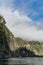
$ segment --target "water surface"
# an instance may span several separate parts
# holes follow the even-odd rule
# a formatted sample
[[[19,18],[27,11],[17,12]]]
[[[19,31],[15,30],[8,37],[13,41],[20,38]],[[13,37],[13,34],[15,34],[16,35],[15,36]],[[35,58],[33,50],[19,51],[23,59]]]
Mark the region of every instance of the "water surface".
[[[30,58],[12,58],[4,59],[0,59],[0,65],[43,65],[43,58],[33,57],[34,58],[28,57]]]

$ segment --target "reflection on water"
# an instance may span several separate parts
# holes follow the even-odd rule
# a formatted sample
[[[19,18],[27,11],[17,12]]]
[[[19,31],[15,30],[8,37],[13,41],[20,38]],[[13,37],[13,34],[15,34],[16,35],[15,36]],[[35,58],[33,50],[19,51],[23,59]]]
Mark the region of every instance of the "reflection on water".
[[[43,65],[43,58],[10,58],[8,59],[0,59],[0,65]]]

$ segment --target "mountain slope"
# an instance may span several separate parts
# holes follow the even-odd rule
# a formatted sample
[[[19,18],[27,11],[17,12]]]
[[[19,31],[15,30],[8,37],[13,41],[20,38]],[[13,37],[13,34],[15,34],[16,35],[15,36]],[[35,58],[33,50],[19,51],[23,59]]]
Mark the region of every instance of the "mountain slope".
[[[39,55],[39,56],[42,56],[43,55],[43,42],[38,42],[38,41],[29,41],[29,42],[26,41],[20,38],[15,38],[14,35],[10,31],[5,24],[6,22],[5,22],[4,18],[2,16],[0,16],[0,58],[1,56],[6,56],[6,55],[9,55],[10,56],[11,55],[11,56],[15,56],[17,54],[17,56],[22,54],[21,53],[24,55],[24,52],[26,52],[25,54],[28,54],[28,57],[30,55],[31,56],[33,55],[33,56],[36,56]],[[20,51],[20,49],[23,51],[19,52]],[[26,57],[27,55],[25,55]],[[27,51],[24,51],[27,50]],[[16,51],[18,51],[16,52]],[[27,52],[29,52],[27,53]],[[23,49],[23,50],[22,49]]]
[[[43,43],[36,41],[30,41],[28,42],[23,40],[19,38],[14,38],[16,39],[16,43],[17,43],[19,47],[25,47],[36,54],[37,55],[43,55]]]

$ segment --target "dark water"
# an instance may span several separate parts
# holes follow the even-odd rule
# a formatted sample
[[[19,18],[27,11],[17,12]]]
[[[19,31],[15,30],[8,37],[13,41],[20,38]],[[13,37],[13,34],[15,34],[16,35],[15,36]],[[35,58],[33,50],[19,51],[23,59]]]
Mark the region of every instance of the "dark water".
[[[0,65],[43,65],[43,58],[10,58],[8,59],[0,59]]]

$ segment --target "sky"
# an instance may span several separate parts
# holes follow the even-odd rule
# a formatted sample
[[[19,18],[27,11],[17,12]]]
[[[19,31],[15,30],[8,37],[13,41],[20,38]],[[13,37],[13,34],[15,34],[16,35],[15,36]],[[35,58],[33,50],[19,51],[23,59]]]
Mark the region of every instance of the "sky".
[[[13,34],[15,37],[20,37],[20,38],[30,41],[28,40],[42,41],[43,41],[43,0],[0,0],[0,15],[1,15],[5,18],[6,22],[6,25]]]

